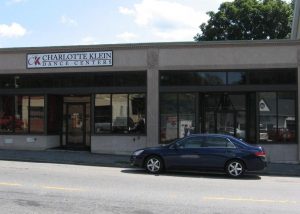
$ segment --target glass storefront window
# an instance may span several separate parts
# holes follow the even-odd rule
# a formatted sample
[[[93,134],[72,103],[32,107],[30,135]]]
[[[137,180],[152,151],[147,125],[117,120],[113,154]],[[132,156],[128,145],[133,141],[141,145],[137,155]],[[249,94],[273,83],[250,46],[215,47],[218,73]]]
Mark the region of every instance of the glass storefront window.
[[[18,133],[28,133],[29,129],[28,130],[29,124],[29,96],[15,96],[15,132]]]
[[[112,97],[112,132],[115,133],[128,133],[128,127],[127,129],[128,119],[128,95],[126,94],[113,94]]]
[[[246,111],[238,111],[236,115],[236,137],[240,139],[246,140]]]
[[[290,84],[297,85],[297,73],[296,69],[267,69],[263,70],[234,70],[222,71],[214,70],[192,71],[186,70],[188,71],[160,71],[160,86],[203,86],[226,85],[252,85],[250,84],[259,85],[275,85]]]
[[[0,133],[4,133],[8,132],[13,133],[44,133],[44,119],[45,121],[44,114],[44,96],[0,96]]]
[[[278,93],[278,138],[277,140],[281,142],[296,142],[296,126],[295,105],[295,93],[291,92],[282,92]]]
[[[204,81],[205,79],[204,84],[207,85],[225,85],[226,83],[226,72],[201,72],[203,73]]]
[[[95,133],[110,133],[111,131],[111,118],[112,114],[111,95],[109,94],[97,94],[95,97],[95,107],[94,111],[95,117],[94,121],[95,129]]]
[[[29,112],[30,118],[30,132],[33,133],[43,133],[44,131],[44,97],[42,96],[31,96],[30,99],[30,108]]]
[[[129,71],[127,72],[120,72],[80,73],[73,74],[68,73],[50,74],[24,74],[16,76],[14,75],[4,76],[0,78],[0,88],[58,88],[93,87],[135,87],[146,86],[146,72],[142,71],[134,72]]]
[[[63,97],[58,95],[48,95],[47,101],[48,106],[47,108],[48,112],[47,125],[47,133],[50,134],[58,134],[62,132],[61,127],[62,127],[63,117],[63,107],[62,109],[63,103]]]
[[[166,143],[178,138],[178,128],[177,107],[177,94],[165,93],[167,94],[161,94],[160,97],[160,105],[161,103],[160,110],[161,113],[160,118],[160,135],[161,141],[162,143]]]
[[[129,109],[128,128],[130,133],[145,133],[145,126],[146,124],[145,117],[146,111],[145,113],[146,107],[146,98],[145,94],[129,94]]]
[[[230,94],[229,96],[228,94],[229,101],[229,105],[231,105],[232,110],[246,110],[246,96],[243,94]]]
[[[109,134],[113,133],[122,134],[146,134],[146,95],[143,93],[137,93],[135,94],[96,94],[95,98],[94,121],[95,134]]]
[[[274,84],[272,85],[279,84],[297,84],[296,79],[297,81],[297,74],[295,70],[293,69],[287,69],[283,70],[257,70],[249,71],[249,84],[264,84],[262,85],[270,84]]]
[[[259,93],[258,106],[259,104],[259,137],[260,141],[272,142],[277,141],[277,110],[276,97],[276,93],[274,92],[262,92],[264,93]]]
[[[195,132],[195,128],[196,100],[196,95],[191,93],[181,93],[183,94],[179,94],[178,100],[179,112],[179,138],[181,138],[189,135]]]
[[[160,135],[161,143],[167,143],[175,139],[184,137],[189,135],[195,132],[196,116],[196,94],[192,93],[182,93],[178,94],[172,93],[164,93],[160,95],[160,113],[161,111],[160,119]]]
[[[13,132],[14,116],[14,96],[0,96],[0,133]]]
[[[246,72],[228,72],[228,84],[231,85],[239,85],[246,84]]]

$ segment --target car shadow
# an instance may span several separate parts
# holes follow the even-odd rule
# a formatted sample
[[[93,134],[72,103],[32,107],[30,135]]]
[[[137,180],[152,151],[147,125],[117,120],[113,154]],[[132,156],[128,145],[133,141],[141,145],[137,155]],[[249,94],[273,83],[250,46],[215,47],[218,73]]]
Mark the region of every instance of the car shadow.
[[[159,176],[163,176],[182,177],[201,178],[219,179],[238,180],[261,180],[261,177],[257,175],[249,174],[245,173],[241,178],[234,178],[230,177],[223,173],[217,172],[201,172],[195,171],[197,172],[191,171],[170,171],[164,172],[160,174],[151,174],[146,171],[147,170],[141,169],[124,169],[120,171],[123,173],[135,174],[140,175]]]

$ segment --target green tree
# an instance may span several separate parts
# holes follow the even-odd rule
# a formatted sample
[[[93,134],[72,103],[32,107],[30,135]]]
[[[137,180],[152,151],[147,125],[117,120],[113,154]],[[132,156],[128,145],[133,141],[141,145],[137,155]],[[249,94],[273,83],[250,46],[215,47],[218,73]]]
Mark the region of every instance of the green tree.
[[[195,41],[227,40],[246,40],[269,39],[282,39],[290,36],[294,2],[288,3],[281,0],[235,0],[232,2],[225,2],[220,5],[219,9],[216,13],[212,11],[208,12],[209,17],[208,23],[201,23],[200,28],[202,33],[199,33],[194,37]]]

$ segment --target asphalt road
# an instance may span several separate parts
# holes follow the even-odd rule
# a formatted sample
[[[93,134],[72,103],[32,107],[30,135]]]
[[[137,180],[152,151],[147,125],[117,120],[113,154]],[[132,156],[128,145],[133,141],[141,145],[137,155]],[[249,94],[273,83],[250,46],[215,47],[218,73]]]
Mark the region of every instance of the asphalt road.
[[[191,173],[169,173],[157,176],[148,174],[141,170],[90,166],[84,166],[61,164],[33,163],[7,161],[0,161],[0,213],[18,213],[22,214],[33,213],[120,213],[148,214],[153,213],[201,213],[218,214],[235,213],[239,214],[248,213],[273,213],[299,213],[300,207],[300,177],[295,177],[254,176],[250,175],[242,179],[230,179],[223,175]]]

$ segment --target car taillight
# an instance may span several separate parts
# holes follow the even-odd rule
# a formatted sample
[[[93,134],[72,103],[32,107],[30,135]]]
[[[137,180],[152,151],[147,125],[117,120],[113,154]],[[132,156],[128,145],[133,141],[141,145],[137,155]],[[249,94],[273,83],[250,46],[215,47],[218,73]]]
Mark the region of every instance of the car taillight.
[[[265,151],[257,151],[259,152],[255,152],[255,155],[258,157],[266,157],[266,155]]]

